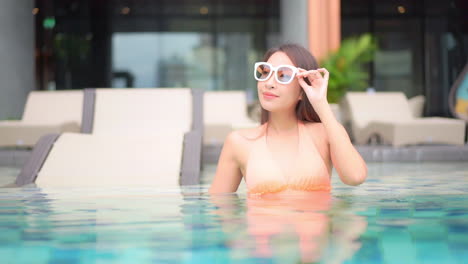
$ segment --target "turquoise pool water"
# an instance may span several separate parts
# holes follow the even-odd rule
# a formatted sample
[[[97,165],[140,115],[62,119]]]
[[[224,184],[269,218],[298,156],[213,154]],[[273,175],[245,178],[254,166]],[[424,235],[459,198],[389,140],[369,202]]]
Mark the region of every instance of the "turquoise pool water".
[[[307,197],[297,196],[280,200],[248,198],[242,189],[235,195],[209,196],[205,194],[207,185],[178,189],[132,188],[59,189],[40,189],[33,187],[0,190],[0,263],[7,263],[468,263],[468,165],[460,163],[448,164],[375,164],[369,166],[369,180],[358,188],[343,186],[334,174],[332,194],[314,194]],[[211,181],[208,175],[204,182]]]

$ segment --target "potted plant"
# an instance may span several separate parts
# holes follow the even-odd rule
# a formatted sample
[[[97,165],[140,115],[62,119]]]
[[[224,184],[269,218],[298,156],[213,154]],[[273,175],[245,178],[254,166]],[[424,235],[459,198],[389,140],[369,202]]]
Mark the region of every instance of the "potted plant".
[[[327,97],[337,118],[341,121],[338,104],[347,91],[362,91],[369,87],[368,81],[369,77],[369,72],[365,65],[373,60],[377,45],[375,40],[371,34],[367,33],[360,36],[348,38],[342,41],[339,49],[331,53],[321,61],[320,66],[326,68],[330,73]]]

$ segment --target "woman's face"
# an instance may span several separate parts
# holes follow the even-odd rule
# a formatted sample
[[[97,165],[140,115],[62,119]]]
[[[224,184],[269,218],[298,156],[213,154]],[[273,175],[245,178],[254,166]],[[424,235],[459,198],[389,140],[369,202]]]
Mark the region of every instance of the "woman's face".
[[[262,107],[269,112],[277,112],[294,110],[301,95],[301,88],[296,77],[294,77],[292,82],[285,84],[278,83],[275,78],[276,72],[272,73],[268,80],[257,82],[258,96]],[[266,61],[276,68],[279,65],[290,65],[296,67],[284,52],[276,52]]]

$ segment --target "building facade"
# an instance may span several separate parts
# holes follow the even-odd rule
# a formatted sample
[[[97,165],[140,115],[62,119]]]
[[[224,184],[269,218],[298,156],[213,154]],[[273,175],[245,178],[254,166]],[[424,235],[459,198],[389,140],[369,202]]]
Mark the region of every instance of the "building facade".
[[[448,101],[449,89],[467,61],[468,33],[466,1],[454,0],[443,2],[423,0],[221,0],[35,0],[22,1],[7,1],[9,6],[1,9],[0,38],[0,53],[2,57],[0,92],[0,119],[19,118],[29,90],[80,89],[91,87],[127,88],[136,87],[189,87],[210,90],[246,90],[250,100],[255,100],[255,81],[252,75],[253,62],[260,60],[267,49],[284,42],[295,42],[307,47],[320,59],[338,47],[341,39],[369,32],[377,38],[379,48],[374,61],[368,67],[370,74],[369,86],[378,91],[403,91],[409,97],[421,94],[427,96],[425,115],[449,116]]]

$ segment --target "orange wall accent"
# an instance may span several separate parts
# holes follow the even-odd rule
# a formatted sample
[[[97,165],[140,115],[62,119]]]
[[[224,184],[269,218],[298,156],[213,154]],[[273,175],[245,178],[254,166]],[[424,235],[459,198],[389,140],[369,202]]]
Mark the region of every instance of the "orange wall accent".
[[[328,53],[339,48],[340,42],[341,41],[340,0],[308,0],[308,30],[309,48],[313,55],[319,60],[323,59]]]

